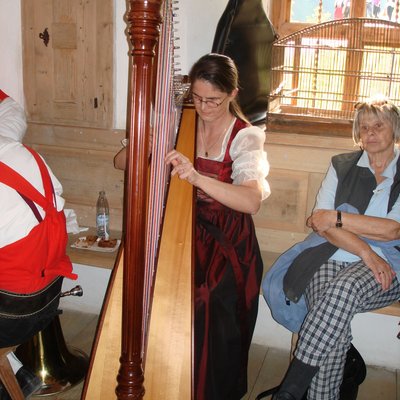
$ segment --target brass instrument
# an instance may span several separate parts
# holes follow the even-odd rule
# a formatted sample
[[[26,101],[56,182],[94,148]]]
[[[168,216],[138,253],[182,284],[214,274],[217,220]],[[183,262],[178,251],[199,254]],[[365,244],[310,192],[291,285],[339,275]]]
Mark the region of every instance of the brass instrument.
[[[35,396],[43,396],[66,391],[82,381],[86,374],[89,363],[89,358],[85,353],[78,349],[67,346],[64,338],[58,314],[47,327],[35,335],[29,340],[21,345],[16,349],[15,353],[19,360],[37,376],[42,380],[42,386],[35,394]],[[82,296],[83,290],[79,285],[68,291],[61,293],[59,297],[72,296]]]

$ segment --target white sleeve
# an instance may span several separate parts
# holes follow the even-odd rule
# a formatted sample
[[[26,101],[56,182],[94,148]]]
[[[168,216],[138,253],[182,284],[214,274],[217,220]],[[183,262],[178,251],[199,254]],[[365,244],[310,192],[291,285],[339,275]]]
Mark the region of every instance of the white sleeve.
[[[335,199],[338,181],[337,175],[335,169],[331,163],[329,167],[325,177],[322,182],[321,186],[317,195],[316,202],[314,210],[319,209],[334,209]]]
[[[28,235],[31,230],[38,224],[38,221],[30,208],[17,191],[0,182],[0,209],[2,213],[2,217],[0,220],[0,248],[16,241]],[[38,165],[29,151],[22,147],[22,144],[13,140],[4,138],[0,140],[0,159],[31,183],[40,193],[44,194],[44,190]],[[58,212],[63,209],[65,201],[62,196],[62,185],[47,165],[54,189]],[[44,217],[44,211],[39,205],[37,208],[41,216]]]
[[[396,201],[391,210],[387,215],[387,218],[394,220],[400,223],[400,196],[399,196]]]
[[[267,198],[270,194],[270,188],[266,178],[269,172],[269,164],[267,158],[267,154],[264,150],[265,134],[263,130],[255,126],[251,126],[240,130],[232,142],[230,150],[230,155],[233,161],[232,170],[232,176],[233,184],[239,185],[246,181],[255,180],[259,182],[262,189],[262,199]]]

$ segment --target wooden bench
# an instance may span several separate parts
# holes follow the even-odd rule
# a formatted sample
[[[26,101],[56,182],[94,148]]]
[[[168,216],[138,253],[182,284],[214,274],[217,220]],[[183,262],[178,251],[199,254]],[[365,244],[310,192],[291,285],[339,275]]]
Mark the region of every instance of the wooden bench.
[[[376,313],[393,316],[400,317],[400,301],[398,301],[386,307],[372,311],[375,313]]]

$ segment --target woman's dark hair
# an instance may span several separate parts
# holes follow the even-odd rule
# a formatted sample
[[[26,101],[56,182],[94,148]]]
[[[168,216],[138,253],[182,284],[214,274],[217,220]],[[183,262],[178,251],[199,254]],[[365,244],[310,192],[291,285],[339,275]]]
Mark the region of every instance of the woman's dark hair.
[[[239,87],[238,70],[233,60],[229,57],[225,55],[214,53],[210,53],[200,58],[192,67],[189,73],[189,78],[191,85],[197,80],[203,80],[210,83],[221,91],[230,95],[233,91]],[[229,108],[232,114],[241,119],[248,122],[241,109],[235,97],[230,103]]]

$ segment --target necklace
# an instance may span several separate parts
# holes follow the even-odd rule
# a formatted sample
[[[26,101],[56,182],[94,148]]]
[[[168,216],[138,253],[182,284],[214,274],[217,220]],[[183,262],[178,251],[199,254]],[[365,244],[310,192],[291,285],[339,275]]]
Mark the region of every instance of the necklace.
[[[226,132],[231,125],[232,121],[231,119],[228,124],[222,133],[217,136],[217,138],[211,146],[206,147],[206,146],[203,134],[204,134],[204,122],[203,123],[203,129],[201,130],[200,131],[200,135],[204,150],[204,154],[207,159],[209,155],[209,151],[213,149],[214,147],[218,142],[221,137],[224,137]]]

